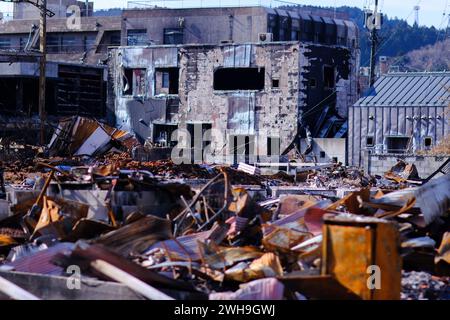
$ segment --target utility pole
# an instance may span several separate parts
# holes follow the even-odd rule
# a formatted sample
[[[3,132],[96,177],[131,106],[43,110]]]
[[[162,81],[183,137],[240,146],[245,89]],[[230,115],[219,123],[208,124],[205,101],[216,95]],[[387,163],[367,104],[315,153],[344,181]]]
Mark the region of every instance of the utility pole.
[[[417,26],[418,28],[419,24],[419,16],[420,6],[414,6],[415,18],[415,23],[414,21],[415,26]]]
[[[46,52],[47,54],[46,45],[46,37],[47,15],[46,11],[47,7],[47,0],[41,0],[40,21],[40,54],[41,52],[40,61],[39,86],[39,107],[40,129],[40,144],[44,146],[46,139],[45,129],[46,113],[45,107],[46,101]]]
[[[376,56],[376,52],[378,44],[379,39],[378,38],[377,22],[378,20],[378,0],[375,0],[375,8],[373,14],[369,19],[371,18],[372,19],[372,23],[367,23],[368,28],[369,26],[370,34],[371,46],[370,63],[370,67],[369,86],[371,87],[374,85],[375,81],[375,76]]]

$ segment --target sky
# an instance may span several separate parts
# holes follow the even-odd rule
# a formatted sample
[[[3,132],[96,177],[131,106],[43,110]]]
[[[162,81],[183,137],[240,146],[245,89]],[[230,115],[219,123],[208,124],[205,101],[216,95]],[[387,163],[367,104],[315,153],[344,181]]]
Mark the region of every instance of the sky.
[[[116,7],[126,8],[128,2],[144,2],[160,6],[175,7],[186,7],[224,5],[230,6],[235,5],[253,5],[260,4],[274,7],[278,5],[287,4],[297,4],[327,6],[340,6],[345,5],[363,8],[371,3],[373,4],[376,0],[282,0],[278,1],[270,0],[175,0],[156,1],[136,0],[132,1],[128,0],[93,0],[95,4],[95,9],[102,9]],[[414,21],[413,7],[417,5],[421,7],[419,18],[419,25],[434,26],[438,28],[442,28],[447,26],[448,18],[448,14],[450,14],[450,0],[379,0],[381,10],[389,16],[408,20],[411,25]],[[0,3],[0,11],[7,12],[12,12],[11,5]],[[447,14],[444,19],[444,11]]]

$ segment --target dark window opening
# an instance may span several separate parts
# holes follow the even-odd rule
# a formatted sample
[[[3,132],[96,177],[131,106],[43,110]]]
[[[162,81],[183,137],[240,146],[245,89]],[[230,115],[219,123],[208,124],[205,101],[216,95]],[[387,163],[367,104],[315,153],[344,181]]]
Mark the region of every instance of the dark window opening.
[[[132,95],[133,91],[133,69],[130,69],[126,68],[125,70],[124,68],[123,85],[123,95]]]
[[[410,139],[409,137],[387,137],[386,140],[387,152],[390,153],[404,153],[407,151]]]
[[[308,82],[308,86],[311,88],[316,88],[317,84],[317,80],[314,78],[310,78]]]
[[[9,38],[0,38],[0,49],[10,49],[11,47],[11,39]]]
[[[164,44],[183,44],[184,30],[183,28],[165,28],[164,31]]]
[[[424,140],[424,144],[425,148],[430,148],[432,146],[433,142],[432,137],[425,137]]]
[[[60,50],[60,39],[59,35],[51,34],[49,35],[47,35],[47,52],[50,53],[58,53]]]
[[[120,46],[121,44],[121,36],[120,32],[111,32],[110,41],[110,46]]]
[[[230,152],[233,156],[233,164],[237,164],[241,162],[249,163],[253,162],[254,158],[254,146],[255,140],[254,136],[238,135],[230,135]]]
[[[146,87],[145,74],[146,76],[146,69],[138,68],[139,69],[124,68],[123,85],[123,95],[128,96],[141,96],[145,95]]]
[[[269,14],[268,17],[268,27],[267,32],[273,34],[273,41],[279,41],[279,29],[278,16],[273,14]]]
[[[280,145],[281,141],[279,137],[268,137],[267,140],[267,156],[280,156],[281,154],[280,149]]]
[[[320,158],[325,158],[326,156],[326,155],[325,151],[320,151]]]
[[[61,38],[61,49],[60,51],[68,53],[73,52],[77,52],[80,50],[78,49],[77,48],[77,42],[75,36],[68,34],[66,35],[62,35]]]
[[[324,85],[325,87],[330,89],[335,87],[335,75],[334,68],[329,66],[324,66],[323,73],[323,77]]]
[[[370,136],[366,138],[366,146],[369,147],[373,147],[374,145],[374,137]]]
[[[178,94],[179,88],[179,68],[157,68],[155,71],[155,95],[166,94],[174,94],[174,95]]]
[[[83,49],[86,53],[87,52],[94,50],[96,41],[96,35],[85,35],[83,38]]]
[[[147,35],[147,30],[145,29],[138,29],[134,30],[128,30],[127,33],[127,45],[130,46],[148,45],[149,43]]]
[[[196,163],[205,161],[204,154],[205,156],[205,151],[211,144],[211,134],[212,124],[208,123],[199,123],[195,124],[187,124],[187,129],[190,135],[191,158]]]
[[[69,115],[73,114],[95,116],[102,116],[106,113],[104,96],[105,92],[102,69],[66,65],[60,65],[58,72],[58,79],[62,79],[58,83],[56,88],[57,102],[57,110],[58,114],[64,114]]]
[[[170,78],[169,72],[163,72],[162,75],[162,88],[169,88]]]
[[[23,38],[22,36],[19,40],[19,49],[20,51],[24,51],[25,49],[25,47],[28,41],[28,38]]]
[[[338,163],[338,158],[337,157],[333,157],[332,160],[333,163]]]
[[[279,88],[280,84],[280,83],[279,79],[272,79],[272,87],[275,88]]]
[[[174,131],[178,129],[178,125],[169,125],[157,124],[153,124],[153,142],[159,146],[164,147],[175,147],[177,143],[177,141],[172,141],[172,135]]]
[[[265,68],[219,68],[214,73],[214,90],[263,90],[265,81]]]

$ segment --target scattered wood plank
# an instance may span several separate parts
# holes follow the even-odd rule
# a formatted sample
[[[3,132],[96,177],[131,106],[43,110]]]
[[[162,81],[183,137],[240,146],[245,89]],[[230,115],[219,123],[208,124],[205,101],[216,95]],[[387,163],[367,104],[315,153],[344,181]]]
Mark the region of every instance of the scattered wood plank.
[[[174,300],[173,298],[151,286],[136,278],[122,270],[102,260],[95,260],[91,262],[91,265],[94,269],[112,279],[120,283],[125,285],[134,291],[138,293],[151,300]]]
[[[2,277],[0,277],[0,292],[15,300],[40,300],[39,298],[9,281]]]

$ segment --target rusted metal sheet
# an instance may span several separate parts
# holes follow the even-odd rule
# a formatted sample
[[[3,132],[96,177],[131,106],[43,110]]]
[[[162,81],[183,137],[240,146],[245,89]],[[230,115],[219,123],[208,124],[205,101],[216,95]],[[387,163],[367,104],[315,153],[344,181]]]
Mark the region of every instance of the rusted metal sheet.
[[[399,252],[399,233],[394,223],[380,219],[349,215],[336,217],[328,215],[324,219],[325,223],[323,230],[323,249],[322,274],[333,276],[344,286],[365,300],[393,300],[400,299],[402,262]]]
[[[52,261],[54,257],[61,253],[66,253],[72,251],[75,245],[72,243],[59,243],[54,246],[42,251],[26,256],[11,263],[7,265],[11,267],[16,271],[50,275],[61,275],[63,272],[63,268],[59,266],[54,265]]]

